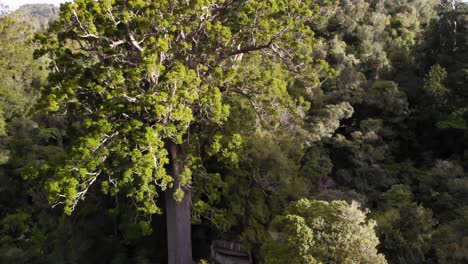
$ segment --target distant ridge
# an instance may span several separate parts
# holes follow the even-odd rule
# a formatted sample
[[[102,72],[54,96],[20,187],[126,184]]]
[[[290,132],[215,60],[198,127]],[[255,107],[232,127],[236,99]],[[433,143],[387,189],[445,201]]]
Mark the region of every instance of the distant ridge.
[[[11,13],[12,15],[19,14],[24,14],[24,16],[17,16],[19,17],[23,17],[22,19],[33,27],[37,31],[45,30],[49,25],[59,17],[59,8],[51,4],[27,4],[23,5],[15,11]]]

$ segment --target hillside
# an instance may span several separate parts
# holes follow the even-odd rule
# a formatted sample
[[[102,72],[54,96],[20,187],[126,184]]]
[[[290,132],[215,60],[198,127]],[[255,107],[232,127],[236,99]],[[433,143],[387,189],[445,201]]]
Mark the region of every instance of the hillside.
[[[36,31],[38,30],[41,31],[46,29],[52,22],[58,18],[59,14],[59,8],[51,4],[27,4],[22,6],[11,14],[18,17],[29,24],[31,24]],[[21,14],[26,16],[19,15]]]

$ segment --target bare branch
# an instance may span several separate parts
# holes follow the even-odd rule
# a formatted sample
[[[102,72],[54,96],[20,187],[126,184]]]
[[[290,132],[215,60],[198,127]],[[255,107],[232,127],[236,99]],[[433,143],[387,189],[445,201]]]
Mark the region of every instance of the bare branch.
[[[218,60],[222,60],[229,57],[251,52],[256,51],[262,50],[270,47],[273,43],[273,39],[267,43],[262,45],[256,46],[250,46],[243,48],[239,48],[236,50],[229,52],[226,53],[220,56]]]
[[[133,35],[128,24],[126,24],[126,28],[127,28],[128,35],[130,39],[131,44],[139,51],[142,52],[144,51],[144,47],[143,49],[140,45],[141,42],[138,42]]]
[[[100,148],[106,144],[106,142],[107,142],[117,136],[120,133],[117,131],[115,132],[111,135],[110,136],[106,136],[100,144],[92,150],[94,152],[98,150]]]

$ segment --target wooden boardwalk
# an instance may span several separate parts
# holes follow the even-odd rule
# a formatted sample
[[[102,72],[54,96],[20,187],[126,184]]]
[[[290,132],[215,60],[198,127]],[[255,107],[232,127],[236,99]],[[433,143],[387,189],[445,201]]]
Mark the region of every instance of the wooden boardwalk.
[[[237,242],[228,241],[222,240],[214,240],[211,246],[211,259],[212,263],[219,264],[250,264],[252,263],[250,254],[242,249],[241,244]]]

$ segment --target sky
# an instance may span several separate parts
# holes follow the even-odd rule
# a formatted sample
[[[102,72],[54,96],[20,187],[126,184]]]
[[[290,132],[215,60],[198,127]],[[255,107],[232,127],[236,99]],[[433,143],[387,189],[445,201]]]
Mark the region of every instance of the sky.
[[[69,2],[72,0],[0,0],[0,3],[2,3],[10,7],[8,8],[12,11],[16,10],[17,8],[25,4],[45,3],[49,4],[53,4],[57,6],[59,6],[60,3]]]

